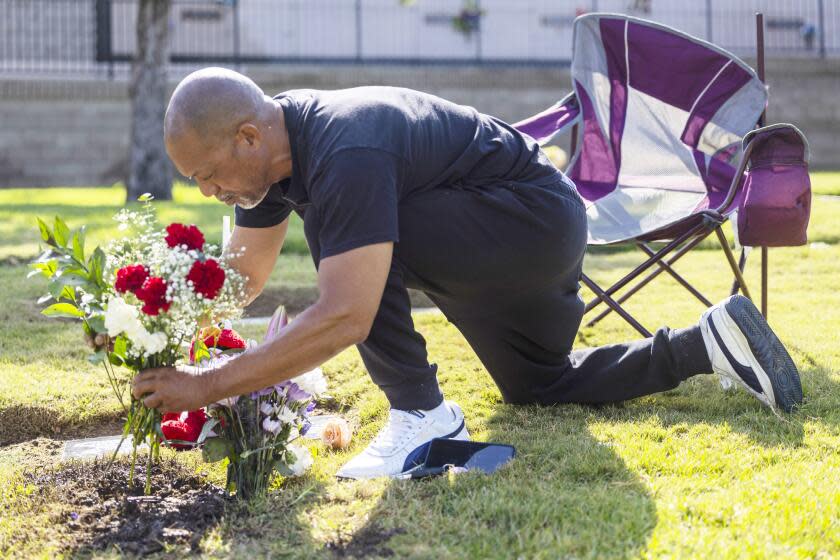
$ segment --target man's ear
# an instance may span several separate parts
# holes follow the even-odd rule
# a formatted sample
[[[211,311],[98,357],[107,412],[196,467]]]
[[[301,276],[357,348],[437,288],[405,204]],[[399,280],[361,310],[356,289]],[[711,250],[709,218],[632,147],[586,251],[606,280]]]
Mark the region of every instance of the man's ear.
[[[250,123],[244,123],[239,128],[236,135],[236,141],[251,148],[258,148],[261,141],[261,135],[259,129],[254,125]]]

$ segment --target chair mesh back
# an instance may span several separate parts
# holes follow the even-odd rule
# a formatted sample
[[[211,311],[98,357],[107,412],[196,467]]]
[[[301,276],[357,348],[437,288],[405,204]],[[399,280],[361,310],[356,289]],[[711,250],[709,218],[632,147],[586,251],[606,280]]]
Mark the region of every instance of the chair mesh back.
[[[724,197],[735,172],[734,161],[742,137],[755,125],[767,101],[766,89],[752,69],[732,54],[703,41],[661,25],[631,17],[608,14],[589,14],[575,20],[571,75],[581,115],[578,137],[578,150],[567,171],[588,205],[590,243],[601,244],[631,239],[668,227],[703,209],[716,206]]]

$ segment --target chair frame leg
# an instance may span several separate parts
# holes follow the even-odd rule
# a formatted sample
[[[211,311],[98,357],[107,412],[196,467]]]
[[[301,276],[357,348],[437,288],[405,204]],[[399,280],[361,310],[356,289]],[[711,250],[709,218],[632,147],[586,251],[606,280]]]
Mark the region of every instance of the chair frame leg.
[[[713,305],[707,298],[671,267],[677,260],[711,234],[711,231],[705,234],[688,243],[675,253],[673,257],[664,263],[660,261],[659,266],[679,283],[693,295],[702,303],[708,307]],[[649,256],[653,255],[655,251],[643,243],[639,244],[640,249]]]
[[[747,251],[745,247],[742,247],[741,252],[738,263],[738,266],[742,274],[744,272],[747,260]],[[733,281],[731,290],[729,295],[735,296],[740,290],[740,285],[736,277]]]
[[[746,297],[752,300],[752,298],[741,271],[729,246],[728,240],[726,238],[720,227],[715,230],[716,235],[723,250],[739,285],[741,290]]]
[[[652,333],[643,326],[618,303],[611,297],[607,294],[593,281],[586,275],[586,274],[582,274],[581,279],[584,284],[627,322],[646,338],[651,337]]]
[[[616,303],[622,304],[663,272],[668,272],[671,276],[704,304],[708,307],[713,304],[706,298],[684,278],[671,268],[673,264],[713,232],[709,231],[684,244],[666,262],[658,261],[659,268],[651,272],[645,277],[625,292],[621,297],[616,300]],[[613,311],[610,306],[586,324],[587,328],[593,326]],[[638,243],[639,248],[651,258],[656,252],[644,243]]]
[[[606,290],[597,285],[593,280],[584,274],[582,278],[583,283],[596,295],[585,307],[584,316],[602,301],[608,307],[586,324],[587,328],[593,326],[613,310],[645,337],[651,336],[650,332],[622,307],[623,303],[662,273],[667,272],[678,282],[707,307],[713,304],[672,268],[673,264],[698,244],[714,232],[730,266],[735,277],[733,291],[741,290],[747,298],[752,298],[743,276],[747,253],[743,250],[740,259],[736,261],[722,228],[722,223],[718,223],[705,232],[695,236],[695,233],[705,225],[701,224],[656,252],[645,243],[640,242],[636,245],[650,258]],[[652,271],[634,285],[618,299],[614,299],[612,295],[655,264],[659,265],[657,269]],[[764,307],[766,295],[765,255],[762,254],[762,304]],[[675,253],[663,263],[663,259],[671,252]],[[694,239],[685,239],[694,235]]]
[[[610,296],[631,282],[638,276],[652,266],[661,260],[675,249],[691,238],[704,228],[709,227],[704,223],[700,223],[670,242],[647,260],[638,266],[609,288],[603,291],[604,296]],[[602,296],[596,292],[596,297],[591,300],[586,306],[584,310],[584,315],[604,300]]]
[[[768,247],[761,246],[761,312],[765,319],[768,317]]]

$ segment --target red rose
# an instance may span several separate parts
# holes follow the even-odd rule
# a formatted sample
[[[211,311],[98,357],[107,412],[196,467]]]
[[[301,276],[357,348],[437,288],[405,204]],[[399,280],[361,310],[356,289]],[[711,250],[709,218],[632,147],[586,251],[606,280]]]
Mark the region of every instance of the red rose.
[[[246,342],[236,331],[229,329],[221,329],[214,326],[202,328],[199,332],[197,337],[203,337],[204,344],[209,348],[217,348],[222,350],[235,349],[246,349]],[[191,362],[195,363],[195,338],[193,338],[190,346],[189,357]]]
[[[224,350],[231,349],[242,349],[246,348],[246,342],[238,333],[231,329],[223,329],[220,334],[216,343],[216,347]]]
[[[199,229],[194,225],[185,226],[184,224],[174,223],[166,227],[167,236],[164,238],[169,247],[173,248],[182,245],[186,245],[188,249],[197,250],[201,250],[205,242],[205,238]]]
[[[170,308],[170,303],[165,300],[167,286],[165,281],[159,277],[149,277],[135,293],[135,294],[144,304],[141,310],[148,315],[158,315],[161,310],[166,311]]]
[[[195,292],[201,294],[208,299],[214,299],[217,295],[223,284],[225,279],[225,272],[214,259],[207,259],[205,262],[198,261],[194,262],[186,278],[193,283],[193,288]]]
[[[149,273],[148,269],[143,265],[130,265],[119,269],[116,276],[115,287],[116,291],[120,293],[130,292],[134,292],[140,288],[148,277]]]
[[[200,435],[202,429],[207,419],[204,409],[197,409],[199,410],[189,412],[184,420],[181,420],[181,413],[171,413],[164,415],[161,425],[161,429],[167,440],[178,440],[195,443]],[[174,443],[170,445],[176,449],[190,449],[194,446]]]

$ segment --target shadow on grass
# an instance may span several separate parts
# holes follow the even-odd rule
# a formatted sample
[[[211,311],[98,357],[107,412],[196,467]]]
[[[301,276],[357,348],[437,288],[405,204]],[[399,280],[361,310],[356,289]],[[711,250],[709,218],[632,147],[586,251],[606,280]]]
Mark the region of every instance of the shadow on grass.
[[[326,487],[324,483],[308,476],[300,479],[287,479],[281,488],[275,488],[264,497],[249,503],[234,502],[227,508],[225,516],[217,529],[218,537],[228,555],[237,556],[283,558],[308,558],[324,556],[323,543],[316,542],[312,536],[312,528],[306,514],[326,494]]]
[[[805,391],[805,403],[794,414],[775,414],[744,391],[723,392],[715,376],[699,376],[675,390],[616,405],[589,407],[573,405],[547,407],[492,404],[484,431],[477,434],[482,440],[514,444],[519,452],[516,461],[489,477],[470,473],[420,481],[390,481],[363,524],[327,545],[338,557],[445,557],[450,558],[575,557],[628,558],[643,555],[658,518],[654,500],[640,476],[649,468],[683,468],[677,464],[627,466],[615,445],[641,447],[628,453],[643,461],[658,461],[645,455],[644,446],[667,456],[675,447],[709,463],[704,467],[714,470],[717,461],[730,462],[724,446],[708,457],[705,429],[724,438],[727,431],[771,453],[754,455],[754,461],[773,461],[793,450],[804,446],[805,423],[818,419],[834,431],[840,428],[840,416],[833,413],[840,390],[829,367],[796,348],[790,348],[797,356]],[[611,444],[613,435],[647,442],[630,441]],[[731,463],[733,470],[752,467]],[[467,419],[477,414],[467,406]],[[630,432],[621,425],[631,424]],[[678,434],[689,433],[687,440]]]
[[[391,481],[365,523],[348,538],[332,543],[330,547],[338,557],[434,557],[457,558],[575,557],[626,558],[638,556],[644,549],[658,518],[653,499],[638,476],[628,469],[621,458],[608,446],[596,440],[588,429],[585,409],[577,406],[555,407],[496,405],[481,439],[512,444],[517,448],[517,459],[491,476],[470,473],[417,481]]]
[[[817,419],[833,431],[840,430],[840,415],[835,414],[840,389],[840,385],[832,379],[832,369],[819,361],[811,354],[793,345],[788,345],[789,352],[795,356],[803,387],[803,403],[791,413],[773,412],[742,389],[722,390],[716,375],[702,375],[692,378],[678,389],[622,405],[627,407],[627,420],[641,420],[654,413],[664,428],[672,427],[679,424],[698,425],[702,424],[724,425],[733,431],[746,437],[748,441],[767,449],[783,450],[805,446],[805,424]]]

